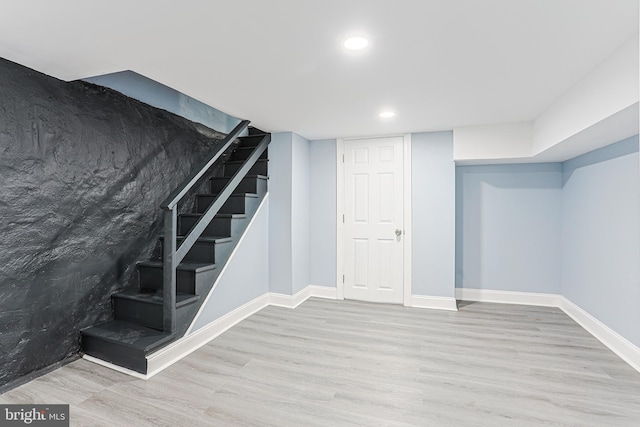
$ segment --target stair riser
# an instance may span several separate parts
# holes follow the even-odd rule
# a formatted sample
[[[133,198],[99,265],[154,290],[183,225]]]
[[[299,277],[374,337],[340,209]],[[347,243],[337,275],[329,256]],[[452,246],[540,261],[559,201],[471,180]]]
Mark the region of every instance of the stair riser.
[[[163,269],[160,268],[138,265],[138,273],[139,285],[141,288],[156,289],[161,289],[163,286]],[[195,294],[196,283],[195,272],[178,270],[176,274],[176,287],[179,292]]]
[[[82,349],[84,353],[113,364],[127,368],[136,372],[147,374],[147,363],[144,352],[140,350],[132,348],[128,346],[111,342],[107,342],[95,337],[90,336],[82,333]]]
[[[221,270],[217,268],[198,273],[177,270],[177,288],[179,292],[204,296],[208,291]],[[141,268],[139,265],[139,269],[144,270],[144,279],[141,273],[141,281],[145,280],[143,287],[151,289],[160,289],[162,286],[162,268],[157,268],[147,267]]]
[[[264,135],[256,135],[254,136],[250,136],[240,137],[239,140],[238,147],[244,148],[253,147],[257,146],[262,140],[264,137]]]
[[[163,309],[162,305],[146,303],[120,298],[114,296],[113,300],[114,314],[115,319],[127,321],[158,330],[162,330],[162,315]]]
[[[218,243],[210,242],[196,242],[184,258],[182,262],[189,263],[205,263],[203,264],[215,263],[221,259],[225,259],[224,256],[229,253],[228,247],[231,246],[232,242],[222,242]],[[163,252],[164,250],[164,242],[161,242]]]
[[[252,167],[246,175],[268,175],[268,161],[264,160],[258,160]],[[233,176],[244,164],[238,163],[224,163],[224,176],[229,177]]]
[[[214,218],[207,227],[203,233],[203,236],[210,237],[226,237],[231,236],[232,224],[232,218]],[[198,221],[198,217],[186,216],[180,216],[178,219],[178,235],[186,235]]]
[[[235,190],[233,194],[242,194],[246,193],[261,194],[265,194],[267,189],[267,184],[266,179],[262,178],[253,177],[243,179]],[[217,194],[222,191],[229,180],[228,178],[213,178],[210,182],[210,190],[212,194]]]
[[[253,147],[249,147],[243,148],[239,147],[239,148],[232,152],[231,156],[230,156],[229,160],[233,161],[246,160],[250,156],[253,151]],[[265,150],[258,159],[267,159],[268,155],[267,150]]]
[[[246,214],[247,203],[257,199],[255,198],[248,198],[237,196],[232,196],[225,202],[218,212],[221,214]],[[207,208],[212,204],[216,197],[212,195],[198,195],[196,201],[196,213],[204,213]]]
[[[115,319],[126,321],[150,328],[162,331],[163,327],[163,306],[159,304],[155,304],[147,302],[133,300],[125,298],[121,298],[114,294],[113,300],[114,314]],[[184,307],[177,307],[176,312],[176,324],[183,324],[185,320],[184,317]]]

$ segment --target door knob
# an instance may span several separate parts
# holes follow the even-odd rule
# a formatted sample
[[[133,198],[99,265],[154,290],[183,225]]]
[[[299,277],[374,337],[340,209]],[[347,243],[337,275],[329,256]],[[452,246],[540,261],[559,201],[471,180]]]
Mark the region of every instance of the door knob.
[[[396,236],[400,236],[402,234],[402,230],[400,229],[396,229],[395,232]]]

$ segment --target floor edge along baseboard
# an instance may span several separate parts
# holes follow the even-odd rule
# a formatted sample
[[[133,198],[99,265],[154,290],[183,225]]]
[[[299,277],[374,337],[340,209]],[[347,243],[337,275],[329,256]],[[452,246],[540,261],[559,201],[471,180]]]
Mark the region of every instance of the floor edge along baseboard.
[[[562,295],[492,290],[465,288],[456,288],[456,298],[462,300],[508,304],[515,304],[554,307],[560,309],[578,324],[638,372],[640,372],[640,348],[629,341],[583,309]]]
[[[412,307],[434,309],[454,310],[456,300],[555,307],[560,309],[593,336],[638,372],[640,372],[640,349],[571,301],[561,295],[476,289],[468,289],[456,288],[456,298],[433,297],[412,295]],[[84,359],[141,379],[148,379],[200,348],[243,320],[266,307],[275,306],[294,309],[311,297],[337,299],[337,288],[310,285],[293,295],[267,293],[250,301],[193,333],[180,339],[147,357],[148,367],[147,375],[141,374],[86,355]]]

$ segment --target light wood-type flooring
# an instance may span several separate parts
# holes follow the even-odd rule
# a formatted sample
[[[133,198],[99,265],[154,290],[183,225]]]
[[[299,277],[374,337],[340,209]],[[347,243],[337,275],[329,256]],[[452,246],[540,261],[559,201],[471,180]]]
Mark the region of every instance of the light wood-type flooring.
[[[310,299],[294,310],[271,306],[248,318],[196,352],[145,382],[80,359],[0,396],[0,403],[67,403],[71,405],[71,425],[88,426],[374,426],[640,426],[640,375],[558,309],[512,305],[460,302],[458,313],[347,301]]]

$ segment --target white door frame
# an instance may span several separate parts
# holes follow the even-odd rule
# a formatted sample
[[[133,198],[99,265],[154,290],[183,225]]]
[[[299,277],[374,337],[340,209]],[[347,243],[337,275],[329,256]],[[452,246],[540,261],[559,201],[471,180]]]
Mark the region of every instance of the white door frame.
[[[336,271],[337,299],[344,300],[344,241],[345,237],[344,228],[344,198],[345,194],[344,187],[344,147],[345,141],[394,137],[403,137],[403,231],[402,238],[404,255],[403,266],[403,296],[404,306],[411,306],[412,286],[412,245],[411,240],[412,236],[411,199],[411,133],[402,135],[392,135],[337,139],[336,155],[337,171],[337,239],[337,267]]]

